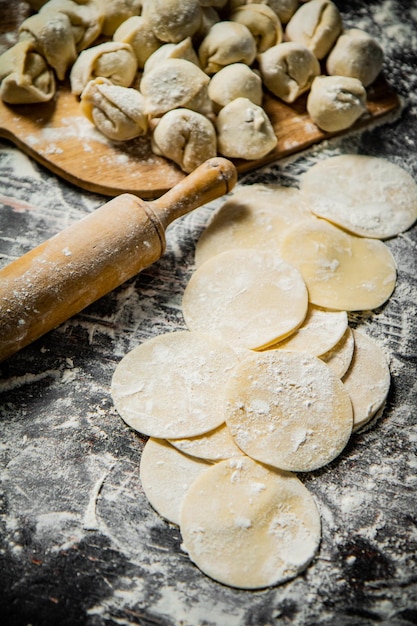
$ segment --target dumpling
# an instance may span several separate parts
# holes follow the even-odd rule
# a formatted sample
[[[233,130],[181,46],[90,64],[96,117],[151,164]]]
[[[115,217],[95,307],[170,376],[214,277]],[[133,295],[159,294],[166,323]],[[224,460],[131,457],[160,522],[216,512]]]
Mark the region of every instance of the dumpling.
[[[232,63],[242,62],[251,65],[255,59],[256,55],[256,43],[254,38],[249,30],[245,25],[230,21],[222,21],[217,23],[211,28],[206,37],[202,41],[198,51],[201,66],[207,74],[213,74],[218,71],[223,67]]]
[[[263,108],[256,105],[246,98],[237,98],[222,108],[217,117],[216,126],[219,153],[226,157],[233,158],[240,158],[250,160],[259,159],[267,155],[278,143],[271,123]]]
[[[94,0],[100,7],[104,14],[104,20],[102,28],[102,33],[107,36],[112,36],[116,30],[124,21],[133,16],[141,15],[142,11],[143,0]]]
[[[318,59],[323,59],[331,49],[342,30],[342,20],[341,15],[336,5],[329,0],[311,0],[299,7],[288,23],[286,29],[286,38],[291,41],[303,44],[312,51]]]
[[[53,12],[55,13],[38,13],[30,17],[23,21],[19,29],[19,41],[32,41],[45,59],[49,66],[53,68],[59,80],[63,80],[69,67],[73,64],[77,56],[77,52],[70,20],[66,14]]]
[[[81,4],[73,0],[49,0],[38,13],[43,14],[60,13],[66,15],[70,21],[76,49],[78,53],[92,44],[100,34],[104,20],[104,15],[100,9],[98,3],[89,3]]]
[[[185,38],[193,35],[198,30],[201,20],[201,8],[199,0],[152,0],[145,2],[143,9],[143,14],[149,22],[156,36],[163,42],[177,43]]]
[[[383,60],[383,51],[377,41],[365,32],[359,29],[351,29],[344,32],[337,40],[326,61],[326,69],[328,74],[333,75],[340,75],[359,79],[365,87],[370,85],[376,79],[382,68]]]
[[[96,78],[88,83],[81,95],[81,108],[83,112],[95,125],[100,132],[112,140],[119,141],[126,141],[146,134],[148,128],[147,117],[144,111],[144,99],[137,89],[115,85],[105,78]]]
[[[317,59],[311,51],[303,45],[292,42],[284,42],[273,47],[258,56],[259,69],[263,81],[265,85],[274,95],[288,103],[292,103],[302,94],[310,88],[314,78],[320,74],[320,65]]]
[[[215,129],[212,123],[203,115],[197,112],[186,109],[179,108],[168,112],[160,119],[153,133],[152,140],[152,149],[155,154],[163,156],[175,162],[184,172],[189,173],[197,167],[207,159],[216,156],[217,150]]]
[[[258,73],[254,71],[248,66],[242,63],[236,63],[224,67],[218,72],[212,76],[208,88],[208,93],[211,100],[213,102],[214,110],[217,111],[233,100],[239,97],[243,97],[247,98],[256,105],[261,106],[263,96],[262,81]]]
[[[358,79],[341,76],[319,76],[314,79],[307,101],[307,111],[314,123],[323,130],[329,132],[335,132],[347,129],[360,117],[367,111],[367,96],[365,88]]]
[[[273,10],[280,20],[281,24],[286,24],[295,12],[298,7],[298,0],[229,0],[229,6],[232,11],[241,6],[253,4],[261,4],[269,6]]]
[[[24,104],[46,102],[52,99],[55,93],[55,80],[53,71],[48,65],[42,55],[38,52],[34,43],[30,41],[21,41],[3,53],[0,57],[0,96],[3,101],[12,104]]]
[[[137,59],[130,45],[118,42],[108,41],[87,49],[81,52],[73,66],[70,75],[71,91],[77,95],[81,94],[88,82],[96,77],[103,77],[107,78],[117,85],[127,87],[131,85],[135,77],[137,70]]]
[[[136,56],[139,68],[143,68],[148,58],[157,50],[161,47],[161,43],[156,37],[147,19],[142,16],[132,16],[122,23],[115,32],[113,36],[113,41],[130,44]]]
[[[262,4],[249,4],[241,7],[232,12],[230,18],[233,21],[243,24],[249,29],[255,40],[258,53],[262,53],[269,48],[281,42],[283,37],[283,32],[282,27],[277,15],[268,5]]]
[[[211,109],[211,104],[208,94],[208,84],[210,79],[199,67],[187,60],[174,58],[158,64],[152,69],[144,73],[140,85],[140,91],[145,96],[147,113],[153,117],[157,117],[174,108],[188,108],[203,113],[209,113]]]
[[[193,47],[191,38],[189,37],[176,44],[169,43],[161,45],[147,60],[144,66],[144,72],[147,72],[151,70],[159,64],[166,61],[168,59],[181,59],[189,61],[200,67],[199,61],[196,53]]]

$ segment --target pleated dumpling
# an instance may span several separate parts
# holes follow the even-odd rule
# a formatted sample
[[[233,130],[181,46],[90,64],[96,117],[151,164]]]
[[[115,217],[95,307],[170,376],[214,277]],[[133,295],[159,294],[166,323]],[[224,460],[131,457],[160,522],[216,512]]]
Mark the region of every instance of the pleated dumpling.
[[[181,107],[188,108],[203,113],[208,113],[211,109],[211,104],[208,94],[209,77],[198,67],[192,62],[182,59],[172,58],[158,64],[151,70],[144,73],[140,85],[140,91],[145,96],[147,113],[153,117],[158,117],[173,109]]]
[[[155,34],[162,42],[173,43],[177,43],[187,37],[192,36],[196,33],[200,26],[202,11],[199,0],[149,0],[143,4],[143,14],[149,22]]]
[[[214,111],[217,111],[230,102],[239,97],[243,97],[247,98],[257,105],[261,107],[263,97],[262,82],[260,75],[245,64],[241,63],[236,63],[224,67],[211,78],[208,89],[209,96],[213,104]]]
[[[142,69],[148,59],[154,52],[160,48],[161,43],[156,37],[148,21],[142,16],[132,16],[122,23],[115,32],[113,36],[113,41],[129,44],[136,55],[138,67]]]
[[[83,112],[95,125],[100,132],[112,140],[119,141],[126,141],[143,135],[147,132],[148,124],[144,109],[144,99],[137,89],[112,84],[109,80],[102,78],[96,78],[88,83],[81,95],[81,107]]]
[[[163,156],[175,162],[184,172],[188,173],[192,171],[207,159],[216,156],[217,151],[215,128],[208,118],[197,112],[186,109],[179,108],[168,112],[160,119],[153,133],[152,142],[152,149],[155,154]]]
[[[131,85],[135,77],[137,70],[137,59],[130,45],[118,42],[108,41],[87,49],[81,52],[73,66],[70,74],[71,90],[74,94],[79,95],[86,86],[89,81],[97,77],[101,77],[108,78],[114,84],[126,87]]]
[[[143,0],[96,0],[95,3],[99,4],[100,8],[104,15],[104,22],[102,28],[102,33],[107,36],[112,36],[116,30],[124,21],[133,16],[141,15],[142,11]]]
[[[283,37],[283,31],[281,23],[275,12],[267,4],[249,4],[241,7],[232,12],[230,18],[231,20],[244,25],[249,29],[255,40],[258,53],[262,53],[269,48],[280,43]]]
[[[64,80],[67,71],[74,62],[77,56],[77,52],[70,20],[66,14],[53,12],[49,13],[36,13],[23,21],[19,29],[19,41],[29,41],[33,42],[48,64],[55,72],[59,80]]]
[[[3,101],[12,104],[28,104],[46,102],[52,99],[55,93],[55,80],[53,72],[43,57],[37,50],[35,44],[30,41],[20,41],[0,56],[0,96]]]
[[[100,8],[100,4],[89,2],[82,4],[73,0],[50,0],[38,11],[42,15],[56,13],[63,14],[67,16],[70,22],[76,49],[78,53],[92,44],[100,34],[103,25],[104,15]]]
[[[144,73],[148,72],[153,69],[159,64],[164,62],[168,59],[181,59],[189,61],[200,67],[198,58],[193,46],[192,39],[189,37],[175,44],[173,43],[167,43],[162,45],[149,56],[144,65]]]
[[[273,150],[277,143],[277,139],[270,121],[263,108],[254,104],[248,98],[237,98],[222,108],[217,117],[216,124],[218,139],[218,152],[227,158],[240,158],[250,160],[260,159]]]
[[[214,25],[203,40],[198,50],[198,54],[201,66],[207,74],[213,74],[218,71],[223,67],[232,63],[242,62],[251,65],[255,59],[257,53],[255,40],[249,29],[243,24],[230,21],[221,21]]]

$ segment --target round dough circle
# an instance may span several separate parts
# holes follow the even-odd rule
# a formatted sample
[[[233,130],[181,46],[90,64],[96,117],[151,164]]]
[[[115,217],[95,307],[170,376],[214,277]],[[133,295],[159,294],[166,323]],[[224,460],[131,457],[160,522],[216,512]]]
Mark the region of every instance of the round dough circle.
[[[311,494],[296,476],[268,468],[246,457],[220,462],[211,467],[192,484],[183,501],[180,524],[184,547],[193,562],[207,575],[224,584],[243,589],[256,589],[283,582],[294,577],[308,566],[316,554],[319,545],[321,532],[319,511]]]
[[[276,250],[283,232],[289,227],[304,219],[310,215],[310,211],[298,189],[290,187],[262,184],[254,184],[238,188],[212,216],[197,243],[195,254],[195,262],[197,267],[210,258],[232,248],[252,248]]]
[[[289,351],[300,351],[307,352],[315,356],[320,356],[333,348],[340,340],[344,334],[348,324],[348,320],[346,311],[335,311],[323,309],[314,305],[310,305],[308,309],[307,315],[302,325],[292,334],[282,341],[270,347],[270,349],[281,349]]]
[[[353,420],[350,398],[341,380],[319,359],[307,353],[275,350],[249,356],[236,366],[227,384],[225,393],[226,407],[225,412],[227,425],[238,446],[249,456],[259,461],[284,470],[300,472],[315,470],[336,458],[345,447],[351,435]]]
[[[382,239],[389,238],[407,230],[417,219],[417,186],[410,174],[397,165],[383,158],[353,154],[330,157],[314,165],[301,177],[300,186],[301,193],[310,206],[313,213],[334,223],[357,235]]]
[[[340,341],[332,349],[320,356],[320,359],[324,361],[338,377],[342,378],[347,371],[353,358],[354,344],[354,340],[352,330],[348,327]]]
[[[195,271],[185,289],[182,306],[185,322],[190,330],[212,333],[239,347],[252,349],[264,347],[286,336],[302,323],[307,313],[308,297],[306,286],[299,272],[275,254],[268,252],[234,249],[215,256],[207,261]]]
[[[380,240],[353,236],[324,220],[316,218],[306,221],[287,230],[280,245],[280,253],[287,262],[298,268],[308,287],[310,303],[327,308],[349,311],[375,309],[387,301],[394,289],[396,281],[396,263],[388,247]]]
[[[143,489],[148,500],[157,513],[167,520],[175,524],[179,525],[182,502],[186,492],[191,484],[199,475],[210,467],[209,463],[186,455],[181,452],[163,440],[150,438],[145,445],[142,454],[140,464],[140,478]]]
[[[353,408],[353,430],[356,431],[368,423],[384,405],[390,388],[390,370],[384,352],[376,342],[364,333],[353,329],[354,345],[353,357],[350,366],[342,380],[350,396]]]
[[[182,452],[191,456],[206,460],[215,462],[226,459],[242,455],[242,451],[237,446],[234,441],[226,424],[222,425],[210,432],[193,438],[172,439],[168,440],[171,444]]]
[[[121,360],[114,372],[111,385],[111,394],[116,408],[123,420],[132,428],[146,435],[161,438],[189,437],[203,434],[222,424],[224,420],[222,391],[229,373],[238,360],[236,353],[215,337],[184,331],[178,331],[157,336],[136,347]]]

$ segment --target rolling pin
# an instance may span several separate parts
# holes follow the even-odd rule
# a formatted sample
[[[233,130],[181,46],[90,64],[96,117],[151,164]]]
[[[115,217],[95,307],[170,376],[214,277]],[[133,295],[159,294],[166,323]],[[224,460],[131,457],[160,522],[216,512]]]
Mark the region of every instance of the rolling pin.
[[[226,159],[218,157],[208,160],[157,200],[146,202],[134,195],[127,193],[117,196],[78,222],[53,237],[0,270],[0,362],[59,325],[139,272],[157,261],[164,252],[166,247],[165,230],[171,222],[192,210],[230,191],[236,183],[237,177],[235,166]]]

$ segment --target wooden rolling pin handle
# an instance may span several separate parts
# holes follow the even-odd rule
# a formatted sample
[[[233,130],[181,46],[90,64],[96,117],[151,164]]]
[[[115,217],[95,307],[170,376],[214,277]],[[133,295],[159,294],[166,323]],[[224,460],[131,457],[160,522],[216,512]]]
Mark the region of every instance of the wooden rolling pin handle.
[[[214,158],[208,160],[158,200],[146,202],[131,194],[123,194],[111,200],[88,216],[63,231],[0,270],[0,362],[59,325],[142,270],[158,260],[165,250],[165,229],[170,222],[203,204],[223,195],[232,189],[237,179],[236,169],[230,161],[222,158]]]

